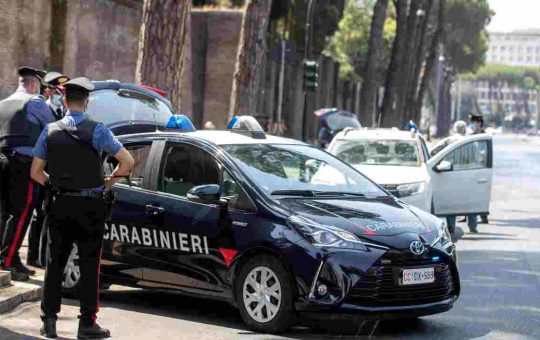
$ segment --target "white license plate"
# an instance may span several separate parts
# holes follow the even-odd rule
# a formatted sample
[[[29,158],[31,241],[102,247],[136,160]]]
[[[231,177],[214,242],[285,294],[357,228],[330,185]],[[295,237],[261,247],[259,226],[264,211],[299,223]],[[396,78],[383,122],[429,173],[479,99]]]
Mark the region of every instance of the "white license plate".
[[[411,285],[418,284],[433,283],[435,280],[434,274],[434,270],[433,266],[428,268],[421,268],[407,269],[403,269],[402,276],[402,285]]]

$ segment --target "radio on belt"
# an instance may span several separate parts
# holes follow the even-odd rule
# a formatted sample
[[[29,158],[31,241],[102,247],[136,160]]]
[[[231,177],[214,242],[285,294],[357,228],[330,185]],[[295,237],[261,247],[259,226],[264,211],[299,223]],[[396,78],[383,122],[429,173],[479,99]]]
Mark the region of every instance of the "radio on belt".
[[[266,139],[266,135],[263,129],[259,123],[254,117],[250,116],[233,116],[233,117],[228,124],[226,128],[232,132],[246,135],[255,139]]]

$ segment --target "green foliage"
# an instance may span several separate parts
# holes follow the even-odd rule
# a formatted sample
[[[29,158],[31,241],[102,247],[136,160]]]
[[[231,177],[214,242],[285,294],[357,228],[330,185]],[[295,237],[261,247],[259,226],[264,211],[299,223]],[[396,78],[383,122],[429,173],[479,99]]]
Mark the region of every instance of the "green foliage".
[[[533,90],[540,89],[540,69],[536,67],[512,66],[500,64],[486,64],[477,71],[476,74],[469,74],[465,76],[465,79],[472,80],[480,80],[495,83],[501,82],[506,83],[510,86],[516,86],[524,89]]]
[[[455,73],[474,72],[484,63],[484,56],[488,48],[488,36],[485,28],[493,14],[490,8],[487,0],[449,0],[446,2],[444,47],[444,56],[451,61]]]
[[[371,18],[372,18],[375,0],[347,0],[343,17],[339,23],[338,27],[325,52],[341,63],[340,76],[343,80],[358,82],[365,73],[365,67],[368,50],[368,46],[370,35]],[[385,74],[388,63],[396,28],[395,14],[391,11],[385,22],[384,30],[385,54],[385,62],[381,63],[382,69],[377,73]]]

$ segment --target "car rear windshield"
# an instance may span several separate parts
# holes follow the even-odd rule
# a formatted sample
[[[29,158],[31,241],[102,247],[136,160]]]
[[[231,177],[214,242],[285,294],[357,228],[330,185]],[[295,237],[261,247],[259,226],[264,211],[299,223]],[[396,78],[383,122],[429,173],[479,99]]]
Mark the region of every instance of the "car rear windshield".
[[[91,93],[87,110],[89,117],[106,125],[115,125],[122,122],[126,123],[133,122],[150,122],[165,125],[172,114],[171,110],[162,102],[145,94],[140,95],[135,91],[100,90]]]
[[[346,140],[336,141],[336,145],[332,149],[332,153],[342,160],[352,165],[378,165],[401,166],[420,166],[420,162],[418,145],[415,141],[393,140],[376,140],[363,139],[359,140]]]
[[[246,145],[223,145],[222,147],[234,160],[259,188],[263,189],[269,195],[275,195],[306,191],[317,193],[331,192],[335,194],[361,194],[367,196],[385,196],[384,192],[372,182],[351,167],[325,152],[317,148],[305,145],[257,144],[250,144]]]

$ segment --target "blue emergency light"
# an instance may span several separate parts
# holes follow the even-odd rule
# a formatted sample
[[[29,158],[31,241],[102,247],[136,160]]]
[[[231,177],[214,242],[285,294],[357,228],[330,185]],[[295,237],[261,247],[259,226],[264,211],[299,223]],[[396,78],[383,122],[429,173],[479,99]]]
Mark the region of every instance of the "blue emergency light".
[[[196,130],[193,124],[187,116],[183,115],[172,115],[166,125],[166,128],[169,129],[179,130],[183,132],[191,132],[196,131]]]
[[[259,123],[254,117],[250,116],[234,116],[227,125],[227,129],[232,132],[242,134],[257,139],[265,139],[266,135],[263,129]]]

